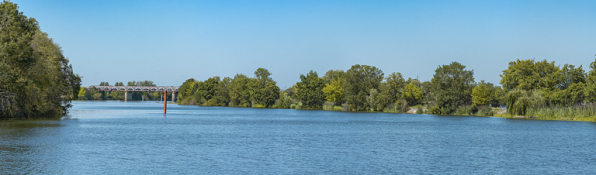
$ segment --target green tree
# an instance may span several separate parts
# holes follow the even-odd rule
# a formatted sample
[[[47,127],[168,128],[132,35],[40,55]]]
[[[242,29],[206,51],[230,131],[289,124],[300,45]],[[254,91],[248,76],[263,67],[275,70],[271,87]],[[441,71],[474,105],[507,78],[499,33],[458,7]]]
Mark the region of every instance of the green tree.
[[[377,109],[377,102],[378,91],[375,89],[371,89],[368,96],[366,98],[368,105],[369,106],[371,111],[376,111]]]
[[[424,97],[422,90],[414,83],[416,82],[411,82],[406,86],[402,96],[403,99],[406,100],[409,105],[412,106],[416,105],[421,103]]]
[[[191,98],[193,94],[192,94],[194,91],[194,87],[197,81],[195,79],[191,78],[189,79],[188,79],[179,87],[178,92],[178,97],[180,102],[188,101],[189,99],[187,98]]]
[[[490,104],[493,100],[495,95],[494,88],[489,87],[483,80],[477,85],[479,86],[474,87],[472,91],[472,100],[474,105],[478,106],[482,106]]]
[[[340,104],[343,102],[344,96],[344,84],[342,81],[342,79],[337,79],[335,80],[331,80],[331,84],[326,84],[324,88],[321,90],[323,91],[327,101],[331,102],[335,102],[336,104]]]
[[[230,77],[224,77],[226,78],[222,79],[216,88],[215,94],[215,98],[217,98],[218,102],[221,103],[222,106],[228,106],[230,102],[230,95],[229,97],[230,89],[229,91],[230,84],[232,80]]]
[[[277,98],[279,98],[279,92],[280,90],[275,81],[273,81],[271,77],[271,73],[266,69],[262,68],[258,68],[254,73],[255,77],[252,84],[250,93],[253,101],[253,107],[270,107],[274,105]]]
[[[300,80],[302,81],[296,83],[297,92],[296,93],[297,100],[301,100],[305,108],[312,109],[321,109],[322,105],[325,101],[325,97],[324,93],[322,89],[325,87],[325,83],[323,79],[319,78],[317,73],[311,70],[306,76],[303,74],[300,75]]]
[[[325,82],[327,84],[331,84],[333,80],[338,80],[343,81],[344,78],[345,80],[345,75],[346,73],[342,70],[330,70],[325,73],[325,74],[322,78]]]
[[[87,97],[87,89],[85,88],[80,88],[80,90],[78,94],[78,100],[87,100],[86,95]]]
[[[251,79],[246,76],[242,74],[237,74],[232,80],[230,83],[229,91],[231,92],[229,93],[230,99],[230,105],[228,106],[246,107],[250,107],[251,105],[250,86],[249,86]]]
[[[366,98],[368,97],[371,89],[378,89],[380,85],[384,75],[382,71],[374,66],[362,65],[356,65],[352,66],[346,73],[346,80],[345,93],[347,102],[352,110],[363,111],[370,108],[368,105]]]
[[[434,101],[435,98],[432,92],[432,85],[430,81],[425,81],[421,83],[420,88],[424,96],[423,98],[426,103]]]
[[[596,58],[595,61],[590,64],[590,70],[588,74],[587,75],[586,82],[586,86],[584,90],[584,96],[586,97],[586,101],[591,102],[596,102]]]
[[[447,115],[451,114],[460,106],[471,104],[471,93],[473,86],[474,80],[473,75],[473,71],[469,70],[463,70],[467,67],[457,62],[452,62],[451,64],[439,66],[435,71],[435,73],[431,81],[432,86],[436,96],[436,102],[442,113]]]
[[[78,98],[78,94],[80,90],[80,76],[74,74],[68,59],[63,56],[61,48],[50,39],[47,33],[42,32],[39,28],[38,22],[33,18],[29,18],[19,11],[17,5],[11,2],[4,1],[0,5],[0,50],[0,119],[7,118],[48,118],[61,117],[71,106],[71,100]]]
[[[559,74],[555,74],[560,69],[552,62],[547,62],[546,60],[537,62],[533,59],[521,60],[517,59],[517,61],[510,62],[508,68],[503,71],[501,82],[500,82],[505,90],[520,89],[524,90],[528,90],[544,88],[553,88],[560,83]]]

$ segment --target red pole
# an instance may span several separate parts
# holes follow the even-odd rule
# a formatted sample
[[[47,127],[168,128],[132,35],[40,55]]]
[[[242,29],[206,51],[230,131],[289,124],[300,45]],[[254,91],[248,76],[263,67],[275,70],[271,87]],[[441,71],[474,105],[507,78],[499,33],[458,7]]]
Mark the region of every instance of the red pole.
[[[166,103],[167,99],[167,95],[166,97],[167,92],[168,91],[164,90],[164,114],[166,113],[167,105],[167,101]]]

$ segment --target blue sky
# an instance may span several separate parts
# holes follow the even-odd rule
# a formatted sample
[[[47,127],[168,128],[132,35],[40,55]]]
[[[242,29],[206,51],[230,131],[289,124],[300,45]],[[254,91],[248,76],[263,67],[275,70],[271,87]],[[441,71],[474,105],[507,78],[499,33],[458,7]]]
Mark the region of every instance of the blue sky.
[[[232,77],[238,72],[252,77],[255,70],[260,67],[268,69],[282,90],[299,81],[299,75],[314,69],[321,76],[330,69],[348,70],[353,64],[364,64],[379,67],[387,75],[393,72],[400,72],[406,77],[419,78],[423,81],[430,80],[439,65],[458,61],[473,70],[476,81],[484,80],[498,84],[502,70],[507,69],[508,62],[518,59],[545,59],[561,64],[583,65],[586,70],[594,60],[596,52],[596,1],[415,1],[380,1],[322,0],[278,1],[274,0],[236,1],[77,1],[15,0],[24,14],[39,21],[42,30],[48,33],[63,49],[65,56],[69,57],[76,73],[83,76],[83,86],[94,85],[106,80],[112,84],[118,81],[151,80],[158,85],[179,85],[188,78],[203,80],[213,76]]]

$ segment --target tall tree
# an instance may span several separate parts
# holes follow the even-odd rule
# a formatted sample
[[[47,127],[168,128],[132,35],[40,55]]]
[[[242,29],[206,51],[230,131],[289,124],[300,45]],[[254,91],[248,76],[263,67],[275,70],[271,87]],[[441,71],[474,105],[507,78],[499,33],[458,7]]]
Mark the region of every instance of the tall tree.
[[[373,66],[364,65],[360,65],[356,64],[351,67],[346,73],[346,82],[345,93],[347,102],[352,110],[363,111],[370,108],[368,103],[366,99],[370,94],[370,89],[378,89],[384,76],[383,72],[379,69]]]
[[[452,62],[451,64],[439,66],[435,71],[435,73],[431,81],[432,86],[436,96],[436,101],[438,106],[441,110],[441,113],[448,115],[454,112],[458,106],[462,106],[467,104],[471,104],[471,93],[473,86],[474,80],[473,75],[473,71],[469,70],[463,70],[467,67],[457,62]]]
[[[305,108],[312,109],[321,109],[325,99],[324,93],[322,89],[325,87],[325,83],[323,79],[319,78],[317,73],[311,70],[306,76],[303,74],[300,75],[300,80],[302,81],[296,83],[297,92],[296,93],[297,100],[301,100]]]
[[[336,104],[340,104],[343,102],[344,96],[344,84],[342,80],[342,79],[331,80],[331,84],[326,84],[324,88],[321,90],[323,91],[325,96],[326,96],[327,101],[331,102],[335,102]]]
[[[492,88],[483,80],[477,85],[479,86],[474,87],[472,91],[472,100],[474,105],[479,106],[487,105],[493,101],[495,93],[493,88]]]
[[[415,105],[420,104],[422,101],[424,96],[421,89],[414,83],[416,82],[410,82],[405,88],[403,93],[402,98],[407,101],[408,105],[412,106]]]
[[[29,18],[19,11],[17,5],[11,2],[4,1],[0,5],[0,54],[0,119],[5,118],[44,118],[61,117],[71,105],[71,100],[78,98],[80,83],[80,76],[73,73],[73,69],[68,59],[63,56],[61,48],[55,44],[48,34],[43,32],[39,29],[38,22],[33,18]]]
[[[253,107],[270,107],[275,104],[275,100],[279,97],[279,87],[277,87],[276,82],[272,80],[271,75],[272,75],[267,69],[263,68],[258,68],[254,73],[256,78],[252,82],[251,91],[250,91],[253,102]]]
[[[510,62],[508,68],[503,71],[501,82],[500,82],[505,90],[519,89],[524,90],[528,90],[546,88],[553,88],[560,83],[559,74],[555,74],[559,69],[554,62],[550,62],[550,63],[545,60],[537,62],[533,59],[522,60],[516,59],[518,60]]]
[[[251,79],[246,76],[242,74],[238,74],[231,80],[229,89],[230,93],[229,92],[230,100],[230,106],[245,107],[250,107],[251,105],[250,86],[249,86]]]
[[[584,92],[585,96],[587,101],[592,102],[596,102],[596,58],[595,61],[590,64],[590,70],[588,74],[587,75],[586,82],[586,86]]]

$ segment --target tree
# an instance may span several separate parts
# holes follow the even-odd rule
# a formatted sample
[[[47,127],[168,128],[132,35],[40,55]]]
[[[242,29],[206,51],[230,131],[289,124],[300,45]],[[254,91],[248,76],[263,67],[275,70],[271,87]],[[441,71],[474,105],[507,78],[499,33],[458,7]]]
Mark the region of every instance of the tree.
[[[483,79],[478,85],[479,86],[474,87],[472,91],[472,100],[474,105],[478,106],[482,106],[487,105],[493,101],[495,93],[495,92],[486,84]]]
[[[467,67],[457,62],[452,62],[451,64],[439,66],[435,71],[435,73],[431,81],[433,91],[434,91],[436,96],[435,98],[438,106],[441,110],[441,113],[447,115],[451,114],[455,111],[457,107],[472,103],[471,97],[471,93],[473,86],[474,80],[473,75],[473,71],[467,70],[463,70]]]
[[[366,98],[371,111],[376,111],[377,109],[376,110],[377,105],[377,101],[378,91],[375,89],[371,89],[369,93],[369,97],[368,95],[367,98]]]
[[[249,86],[251,79],[246,76],[242,74],[237,74],[235,76],[230,83],[229,90],[230,101],[229,106],[246,107],[250,107],[251,105],[250,100],[251,102],[250,90],[251,90]]]
[[[279,88],[276,84],[276,82],[272,80],[270,72],[266,69],[262,68],[258,68],[254,73],[255,77],[252,84],[250,93],[253,101],[253,107],[270,107],[274,105],[277,98],[279,98]]]
[[[216,88],[215,96],[221,104],[223,106],[228,106],[230,102],[230,98],[229,94],[230,90],[229,91],[230,84],[232,80],[230,77],[225,77],[218,85]]]
[[[432,88],[432,83],[431,85],[430,81],[425,81],[421,83],[420,88],[424,96],[423,98],[425,102],[429,102],[434,101],[435,98],[431,90]]]
[[[412,106],[419,104],[422,102],[423,98],[424,97],[421,89],[413,82],[411,82],[406,86],[402,96],[403,99],[406,100],[409,105]]]
[[[73,73],[73,69],[68,60],[62,53],[61,48],[44,32],[40,30],[38,22],[33,18],[29,18],[19,11],[17,5],[11,2],[4,1],[0,5],[0,43],[0,91],[0,119],[15,118],[57,118],[63,116],[71,105],[71,100],[78,98],[78,94],[80,90],[80,76]]]
[[[302,81],[296,83],[297,92],[296,93],[297,100],[301,100],[305,108],[312,109],[321,109],[322,105],[325,101],[325,97],[324,93],[322,89],[325,87],[325,83],[323,79],[319,78],[317,73],[311,70],[306,76],[303,74],[300,75],[300,80]]]
[[[406,85],[406,83],[401,73],[397,72],[392,72],[385,80],[385,85],[387,86],[386,90],[381,93],[387,93],[388,101],[389,103],[393,103],[398,100],[402,97],[402,92],[404,88]]]
[[[596,58],[595,61],[590,64],[590,70],[587,76],[586,81],[586,86],[584,90],[584,94],[588,102],[596,102]]]
[[[575,69],[575,65],[565,64],[562,69],[557,72],[560,74],[560,78],[561,78],[560,82],[557,86],[559,89],[564,90],[570,87],[572,84],[577,83],[586,83],[586,74],[581,65]]]
[[[342,80],[343,79],[337,79],[335,80],[331,80],[331,84],[326,84],[324,88],[321,90],[323,91],[327,101],[331,102],[335,102],[336,104],[340,104],[343,102],[344,96],[344,84]]]
[[[346,73],[342,70],[330,70],[325,73],[325,74],[322,78],[325,82],[327,84],[331,84],[333,80],[341,80],[345,79],[345,75]]]
[[[369,95],[371,89],[378,89],[380,85],[384,75],[382,71],[374,66],[362,65],[357,65],[352,66],[346,73],[346,82],[345,93],[347,102],[352,110],[361,111],[365,110],[370,108],[367,103],[366,99]]]
[[[534,89],[547,88],[553,88],[560,83],[559,74],[554,74],[560,69],[552,62],[547,62],[546,60],[537,62],[533,59],[521,60],[517,59],[517,61],[513,61],[509,63],[509,67],[503,71],[502,78],[500,83],[502,84],[504,89],[508,91],[514,89],[530,90]]]
[[[87,92],[86,88],[80,88],[80,90],[78,94],[78,100],[87,100],[86,96],[88,95],[86,94]]]
[[[196,80],[192,78],[188,79],[179,87],[178,93],[178,96],[179,100],[181,103],[192,96],[194,91],[194,87],[196,83]]]

